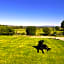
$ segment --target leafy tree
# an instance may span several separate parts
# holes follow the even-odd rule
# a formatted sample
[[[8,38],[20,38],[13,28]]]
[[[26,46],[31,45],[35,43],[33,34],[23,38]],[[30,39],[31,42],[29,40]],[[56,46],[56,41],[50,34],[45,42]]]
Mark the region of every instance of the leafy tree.
[[[64,19],[61,23],[61,28],[63,28],[63,36],[64,34]]]
[[[64,28],[64,19],[61,23],[61,28]]]
[[[51,31],[50,28],[46,27],[44,27],[43,30],[44,33],[48,35],[50,35]]]
[[[60,28],[61,27],[57,26],[56,25],[55,30],[59,31],[57,30],[60,30]]]
[[[32,26],[28,26],[26,29],[27,36],[28,35],[36,35],[36,27]]]
[[[0,35],[13,35],[14,34],[14,30],[10,27],[6,26],[0,26]]]

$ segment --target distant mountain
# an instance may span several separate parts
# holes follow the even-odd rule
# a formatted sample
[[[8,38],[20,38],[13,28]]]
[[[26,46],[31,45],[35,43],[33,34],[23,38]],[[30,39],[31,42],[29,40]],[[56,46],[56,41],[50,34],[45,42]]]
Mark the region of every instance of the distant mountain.
[[[19,26],[7,25],[0,25],[1,26],[8,26],[16,28],[26,28],[28,26]],[[34,26],[38,28],[47,27],[56,27],[54,26]],[[60,27],[60,26],[59,25],[59,27]]]

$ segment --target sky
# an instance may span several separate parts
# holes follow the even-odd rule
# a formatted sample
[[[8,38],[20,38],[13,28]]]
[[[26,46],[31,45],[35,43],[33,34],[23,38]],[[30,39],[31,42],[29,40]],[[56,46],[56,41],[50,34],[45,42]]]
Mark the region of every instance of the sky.
[[[62,21],[63,19],[64,21],[64,0],[0,0],[0,24],[7,25],[13,25],[28,26],[60,26]]]

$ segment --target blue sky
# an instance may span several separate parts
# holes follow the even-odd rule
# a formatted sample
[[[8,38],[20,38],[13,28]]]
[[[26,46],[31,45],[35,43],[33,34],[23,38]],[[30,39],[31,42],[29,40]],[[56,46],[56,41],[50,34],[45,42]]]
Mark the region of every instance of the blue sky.
[[[59,26],[62,24],[59,24],[63,21],[61,20],[64,20],[64,0],[0,0],[0,24],[11,25],[17,25],[28,26],[32,25],[30,26]]]

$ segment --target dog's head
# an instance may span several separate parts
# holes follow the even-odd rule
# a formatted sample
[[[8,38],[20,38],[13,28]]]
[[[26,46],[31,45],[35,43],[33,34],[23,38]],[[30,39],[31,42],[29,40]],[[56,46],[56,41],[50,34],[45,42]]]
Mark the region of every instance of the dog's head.
[[[43,44],[44,40],[41,40],[38,42]]]

